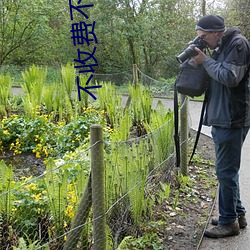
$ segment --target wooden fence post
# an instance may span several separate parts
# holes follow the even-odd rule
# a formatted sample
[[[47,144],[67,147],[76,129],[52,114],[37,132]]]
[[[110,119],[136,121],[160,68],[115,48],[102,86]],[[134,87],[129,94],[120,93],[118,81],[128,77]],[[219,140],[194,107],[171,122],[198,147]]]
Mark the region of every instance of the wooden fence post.
[[[64,245],[63,250],[68,250],[75,249],[77,248],[77,244],[81,236],[81,234],[83,230],[83,226],[86,221],[88,217],[91,206],[91,176],[89,176],[89,178],[81,199],[80,203],[79,204],[77,212],[72,224],[70,232],[67,237],[67,239]]]
[[[103,137],[103,133],[102,126],[97,124],[91,126],[90,130],[91,144],[91,157],[92,193],[93,217],[93,229],[94,239],[93,250],[106,250],[106,227],[105,204],[105,194],[104,189],[105,191],[104,174],[104,156]]]
[[[137,65],[135,64],[133,64],[133,81],[135,82],[133,82],[135,86],[138,84],[138,74]]]
[[[188,98],[186,95],[182,95],[183,94],[180,95],[181,99],[180,120],[180,146],[181,144],[180,151],[180,164],[181,174],[185,176],[187,176],[188,172]]]

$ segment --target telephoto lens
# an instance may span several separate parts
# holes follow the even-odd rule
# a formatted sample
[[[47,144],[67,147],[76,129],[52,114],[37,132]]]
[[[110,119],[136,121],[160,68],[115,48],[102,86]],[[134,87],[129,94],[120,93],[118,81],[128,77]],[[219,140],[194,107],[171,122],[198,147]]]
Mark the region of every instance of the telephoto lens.
[[[200,48],[198,49],[202,50],[206,48],[207,48],[207,44],[201,37],[197,36],[183,52],[176,57],[178,62],[181,63],[182,63],[188,59],[198,54],[195,50],[195,47]]]

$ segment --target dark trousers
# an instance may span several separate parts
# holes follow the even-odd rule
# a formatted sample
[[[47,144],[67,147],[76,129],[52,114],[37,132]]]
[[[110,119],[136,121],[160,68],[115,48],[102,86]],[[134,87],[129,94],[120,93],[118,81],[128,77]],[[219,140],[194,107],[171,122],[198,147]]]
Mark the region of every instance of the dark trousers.
[[[239,173],[241,158],[241,154],[242,146],[248,132],[249,127],[231,129],[227,129],[219,127],[212,127],[212,136],[215,144],[216,162],[216,172],[219,183],[219,224],[230,224],[234,222],[238,216],[245,213],[245,209],[242,204],[240,199],[239,178]]]

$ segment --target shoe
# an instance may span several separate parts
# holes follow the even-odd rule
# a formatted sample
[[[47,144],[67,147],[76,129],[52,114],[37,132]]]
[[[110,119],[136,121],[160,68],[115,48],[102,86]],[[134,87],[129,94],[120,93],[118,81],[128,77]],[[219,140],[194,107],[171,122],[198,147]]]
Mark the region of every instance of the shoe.
[[[234,236],[239,235],[240,231],[238,230],[240,230],[238,222],[235,222],[231,224],[222,225],[224,224],[218,224],[218,225],[213,227],[209,229],[206,229],[204,233],[205,236],[211,238],[221,238],[230,236]]]
[[[246,219],[245,214],[241,214],[243,215],[238,216],[238,221],[240,229],[244,229],[247,225],[247,223]],[[217,224],[218,226],[218,219],[216,218],[212,218],[211,220],[211,224],[216,226]]]

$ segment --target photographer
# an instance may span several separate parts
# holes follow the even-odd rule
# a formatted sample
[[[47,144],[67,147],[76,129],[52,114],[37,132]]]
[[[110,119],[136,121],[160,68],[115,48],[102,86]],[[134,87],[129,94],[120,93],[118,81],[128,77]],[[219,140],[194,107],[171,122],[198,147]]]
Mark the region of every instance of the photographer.
[[[241,228],[245,228],[247,224],[245,216],[246,211],[242,204],[240,199],[239,182],[239,174],[242,146],[249,129],[250,123],[250,76],[249,78],[250,51],[249,42],[241,34],[240,30],[235,26],[225,31],[224,19],[219,16],[209,15],[201,18],[198,22],[195,28],[198,36],[204,39],[208,46],[213,52],[211,57],[207,56],[200,49],[194,48],[199,55],[191,57],[199,64],[202,64],[210,77],[211,78],[208,89],[208,98],[205,117],[204,118],[204,125],[212,126],[212,135],[215,146],[216,158],[216,172],[219,183],[219,219],[212,219],[212,224],[215,226],[205,231],[206,237],[219,238],[229,236],[238,235]]]

